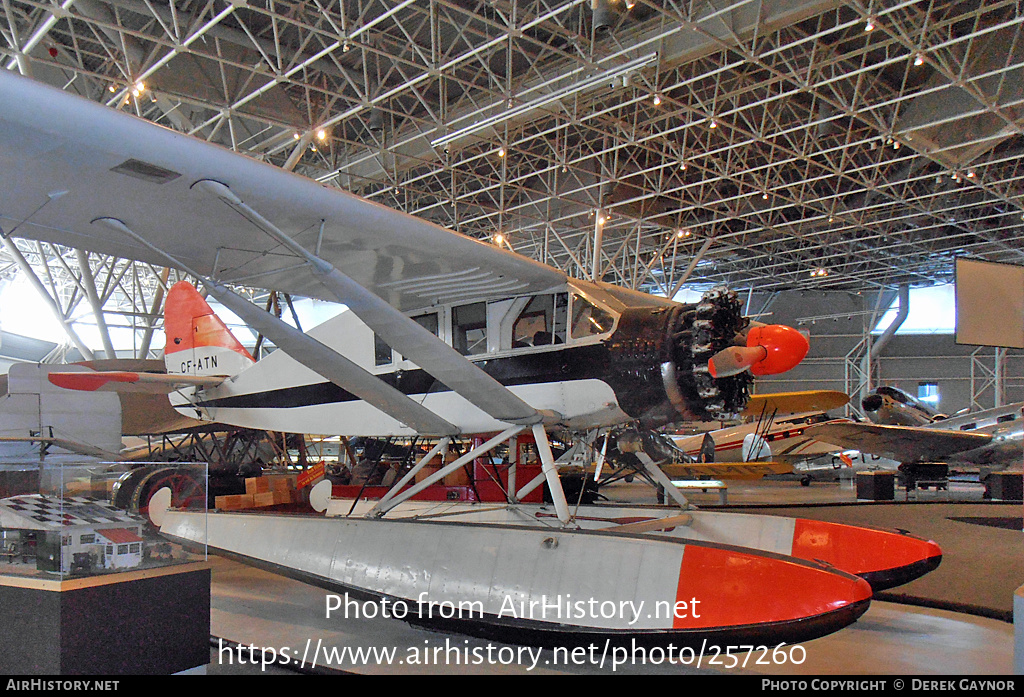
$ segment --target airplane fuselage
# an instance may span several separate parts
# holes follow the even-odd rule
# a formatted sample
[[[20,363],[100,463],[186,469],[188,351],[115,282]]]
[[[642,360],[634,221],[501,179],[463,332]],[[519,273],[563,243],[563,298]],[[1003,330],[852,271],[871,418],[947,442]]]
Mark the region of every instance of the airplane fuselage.
[[[946,458],[950,465],[971,465],[980,466],[1020,464],[1024,444],[1024,421],[1022,417],[1023,402],[940,420],[922,427],[926,429],[959,430],[970,432],[991,434],[994,438],[988,445],[960,452]]]
[[[574,282],[548,293],[483,302],[425,308],[408,314],[534,408],[560,415],[560,423],[577,430],[637,421],[653,426],[743,408],[749,375],[713,379],[707,373],[707,358],[728,344],[745,325],[728,293],[716,304],[682,305],[651,297],[646,305],[596,284]],[[282,352],[276,351],[217,387],[189,397],[171,396],[181,414],[240,426],[282,431],[380,436],[416,434],[414,430]],[[468,434],[500,431],[509,425],[484,412],[382,342],[353,312],[344,312],[307,333]],[[198,353],[168,360],[168,370],[201,374],[209,358]]]
[[[808,425],[830,421],[829,415],[822,413],[812,413],[789,416],[779,419],[765,431],[763,423],[755,422],[726,428],[710,432],[715,444],[715,460],[720,461],[739,462],[745,460],[751,435],[760,440],[770,449],[772,459],[787,462],[801,461],[837,452],[836,446],[818,441],[803,434]],[[690,436],[672,436],[673,443],[689,456],[695,458],[700,456],[705,434]],[[754,451],[760,450],[759,445],[754,445]]]

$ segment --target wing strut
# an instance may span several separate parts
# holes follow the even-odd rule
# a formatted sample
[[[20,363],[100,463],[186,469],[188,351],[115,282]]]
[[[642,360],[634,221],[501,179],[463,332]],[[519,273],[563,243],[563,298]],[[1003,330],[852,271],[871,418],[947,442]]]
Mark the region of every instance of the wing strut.
[[[308,262],[324,287],[351,310],[384,341],[401,354],[407,357],[454,392],[496,419],[507,423],[528,426],[546,421],[556,422],[560,415],[540,412],[532,407],[441,339],[322,259],[310,252],[241,200],[224,184],[211,180],[201,180],[192,186],[215,196],[283,245]]]
[[[378,378],[324,344],[252,304],[220,284],[197,273],[144,239],[117,219],[102,218],[95,221],[122,232],[167,258],[173,264],[198,278],[216,299],[250,325],[272,340],[276,345],[305,366],[420,433],[436,435],[454,435],[460,431],[457,427]]]
[[[568,523],[570,518],[566,498],[559,478],[558,471],[553,458],[547,434],[542,424],[535,424],[532,429],[542,464],[542,471],[548,484],[549,490],[556,513],[560,521],[563,525]]]
[[[641,461],[645,470],[664,490],[667,495],[675,501],[681,508],[686,509],[692,508],[692,506],[681,492],[676,488],[668,477],[642,448],[633,454]]]
[[[386,500],[382,499],[368,514],[381,517],[394,507],[410,498],[429,486],[439,481],[444,477],[470,463],[476,458],[485,454],[498,445],[514,436],[524,429],[524,426],[513,426],[448,464],[401,493],[392,493],[399,491],[398,483],[393,486],[386,496],[391,496]]]
[[[373,517],[377,515],[383,505],[389,501],[409,482],[437,455],[441,455],[442,463],[451,441],[450,437],[445,437],[440,440],[437,445],[426,454],[396,483],[392,487],[367,514],[367,517]]]

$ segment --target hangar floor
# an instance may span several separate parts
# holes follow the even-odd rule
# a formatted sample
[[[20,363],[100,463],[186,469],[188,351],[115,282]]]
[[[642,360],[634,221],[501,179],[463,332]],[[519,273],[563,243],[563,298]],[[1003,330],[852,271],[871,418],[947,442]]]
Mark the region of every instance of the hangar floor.
[[[737,665],[730,668],[722,656],[719,665],[710,666],[706,655],[699,666],[687,655],[670,662],[663,656],[635,657],[613,668],[616,674],[666,674],[721,673],[795,675],[1009,675],[1013,673],[1014,634],[1011,620],[1014,589],[1024,583],[1024,536],[1021,531],[1021,505],[982,501],[979,485],[953,483],[948,492],[917,492],[906,502],[900,489],[895,502],[860,504],[850,483],[815,483],[805,488],[794,482],[730,482],[727,508],[791,515],[880,527],[897,527],[938,542],[945,553],[939,568],[921,579],[879,595],[857,624],[790,650],[790,659],[773,665],[771,653],[737,654]],[[214,637],[208,674],[295,673],[294,667],[261,666],[261,657],[288,647],[294,656],[319,645],[340,652],[326,671],[378,674],[503,674],[548,673],[597,674],[614,672],[609,658],[602,667],[596,657],[575,663],[551,652],[540,654],[536,662],[527,654],[516,655],[515,647],[460,636],[429,632],[394,619],[328,619],[324,610],[327,591],[213,556],[211,632]],[[649,487],[623,483],[604,490],[611,499],[632,502],[654,502]],[[689,496],[697,506],[719,509],[717,493]],[[256,648],[255,653],[232,651],[230,642]],[[352,651],[357,648],[379,653],[361,658]],[[395,650],[393,659],[379,652]]]

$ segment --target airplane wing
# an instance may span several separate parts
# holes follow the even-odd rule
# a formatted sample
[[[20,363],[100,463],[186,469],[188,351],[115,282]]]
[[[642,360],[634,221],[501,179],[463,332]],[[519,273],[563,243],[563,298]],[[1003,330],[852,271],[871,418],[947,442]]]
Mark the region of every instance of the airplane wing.
[[[526,425],[549,417],[540,414],[446,344],[402,313],[431,305],[539,292],[558,287],[567,280],[563,272],[365,199],[155,125],[125,113],[4,71],[0,78],[0,190],[5,191],[0,213],[2,234],[57,243],[183,269],[203,277],[208,289],[216,295],[231,282],[343,302],[387,343],[488,414]],[[307,341],[299,347],[307,354],[317,348]],[[256,326],[266,334],[274,327]]]
[[[808,391],[757,394],[751,395],[742,416],[758,416],[763,413],[768,414],[776,413],[780,415],[807,412],[824,412],[844,406],[849,402],[849,396],[842,392],[827,390],[814,390]]]
[[[754,461],[748,462],[679,463],[660,465],[661,470],[671,478],[698,477],[713,477],[721,479],[740,480],[754,480],[773,475],[793,473],[793,467],[787,463],[772,461]]]
[[[804,433],[818,440],[840,446],[845,449],[855,449],[870,454],[888,457],[904,462],[927,461],[939,461],[950,455],[986,445],[993,439],[991,435],[972,432],[941,430],[928,428],[894,426],[850,422],[846,423],[827,423],[808,427]]]
[[[565,281],[565,275],[558,270],[365,199],[176,132],[7,71],[0,71],[0,189],[4,192],[0,213],[2,234],[42,240],[166,266],[168,260],[113,227],[95,221],[114,218],[198,272],[223,282],[274,289],[308,297],[334,300],[298,255],[196,182],[209,179],[220,184],[363,287],[403,312],[430,305],[547,290]]]

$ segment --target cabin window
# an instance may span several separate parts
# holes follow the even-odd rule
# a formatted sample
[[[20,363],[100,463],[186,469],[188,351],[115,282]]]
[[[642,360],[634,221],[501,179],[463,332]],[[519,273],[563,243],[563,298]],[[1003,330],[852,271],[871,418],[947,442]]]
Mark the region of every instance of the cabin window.
[[[571,330],[572,339],[580,339],[607,333],[612,329],[614,318],[611,314],[579,295],[574,295],[573,300]]]
[[[533,347],[564,343],[565,339],[565,323],[567,299],[567,294],[534,296],[516,318],[512,328],[512,348]]]
[[[391,347],[378,336],[374,333],[374,366],[390,365],[393,360]]]
[[[996,423],[1003,423],[1015,420],[1017,416],[1014,414],[1008,414],[1000,416],[996,419]]]
[[[411,318],[416,322],[436,336],[438,336],[439,322],[437,313],[428,313]]]
[[[385,341],[374,333],[374,365],[378,367],[389,365],[396,361],[401,360],[401,356],[395,354],[392,349]],[[434,335],[438,336],[439,320],[437,312],[420,315],[410,318],[414,321]]]
[[[480,302],[453,308],[452,313],[452,335],[454,348],[464,355],[476,355],[485,353],[487,349],[487,322],[486,303]]]

